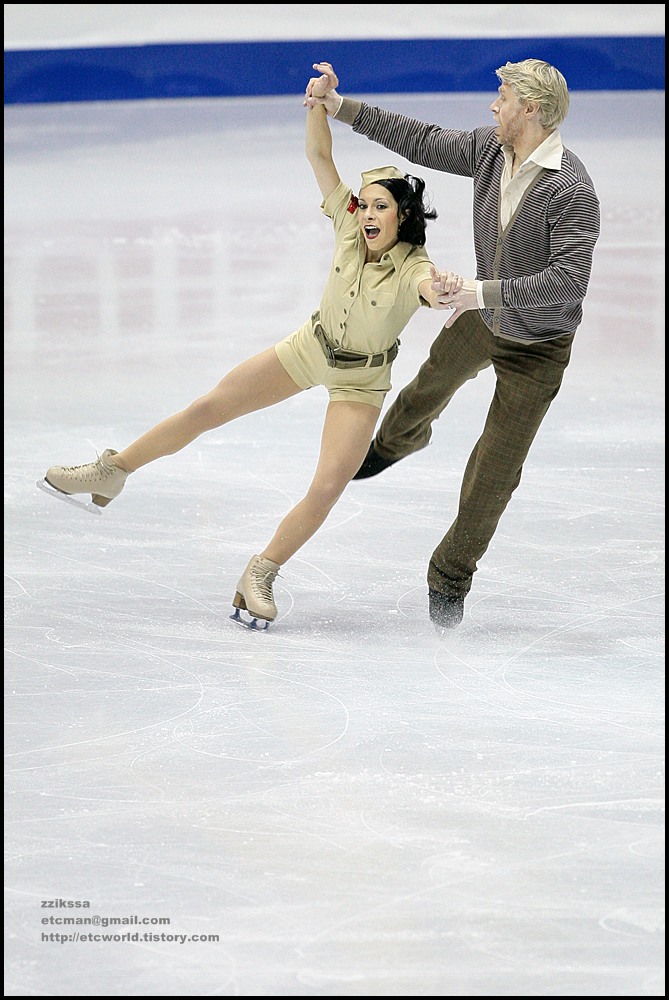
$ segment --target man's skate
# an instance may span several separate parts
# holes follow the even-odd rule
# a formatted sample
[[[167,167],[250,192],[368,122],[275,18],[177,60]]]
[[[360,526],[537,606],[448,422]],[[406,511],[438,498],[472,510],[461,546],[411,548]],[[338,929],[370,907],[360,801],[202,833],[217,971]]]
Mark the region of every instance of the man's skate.
[[[278,564],[266,558],[256,555],[250,561],[238,583],[233,602],[235,613],[229,618],[250,629],[266,630],[277,615],[277,608],[274,601],[272,587],[280,568]],[[245,611],[251,616],[250,620],[241,616],[240,611]]]
[[[102,512],[100,508],[104,507],[120,494],[129,474],[112,463],[110,457],[118,453],[112,449],[106,449],[95,462],[73,467],[54,466],[48,469],[43,480],[38,480],[36,485],[50,495],[97,514]],[[74,495],[91,493],[91,502],[76,499]]]

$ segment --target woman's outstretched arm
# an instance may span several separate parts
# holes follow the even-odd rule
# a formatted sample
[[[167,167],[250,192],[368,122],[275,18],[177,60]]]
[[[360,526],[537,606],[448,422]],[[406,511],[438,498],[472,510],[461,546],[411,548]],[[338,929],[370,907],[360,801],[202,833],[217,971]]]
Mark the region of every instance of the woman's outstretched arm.
[[[310,164],[324,200],[337,188],[341,181],[332,156],[332,137],[326,111],[323,105],[307,109],[306,122],[305,152]],[[318,90],[319,80],[313,86]]]

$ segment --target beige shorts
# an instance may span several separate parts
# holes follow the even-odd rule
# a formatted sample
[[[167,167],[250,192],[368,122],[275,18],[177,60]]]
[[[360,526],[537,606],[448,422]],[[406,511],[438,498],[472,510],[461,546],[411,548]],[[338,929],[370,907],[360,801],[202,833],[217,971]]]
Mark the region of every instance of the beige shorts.
[[[299,329],[274,346],[278,359],[295,383],[305,390],[321,384],[327,389],[331,400],[346,400],[367,403],[381,409],[386,395],[391,388],[391,364],[377,368],[339,369],[328,366],[321,346],[313,332],[311,318]]]

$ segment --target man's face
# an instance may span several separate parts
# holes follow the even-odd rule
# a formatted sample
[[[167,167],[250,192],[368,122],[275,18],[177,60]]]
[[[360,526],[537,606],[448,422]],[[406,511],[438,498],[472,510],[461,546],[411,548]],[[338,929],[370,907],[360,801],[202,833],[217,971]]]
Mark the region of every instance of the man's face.
[[[511,88],[502,83],[498,90],[498,96],[489,107],[497,124],[497,137],[500,144],[507,144],[514,145],[523,132],[525,119],[524,108]]]

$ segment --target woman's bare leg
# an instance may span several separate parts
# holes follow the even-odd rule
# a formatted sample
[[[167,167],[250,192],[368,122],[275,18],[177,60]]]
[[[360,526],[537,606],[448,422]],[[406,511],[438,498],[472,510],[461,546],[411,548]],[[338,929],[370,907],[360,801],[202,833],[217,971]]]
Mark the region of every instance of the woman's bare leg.
[[[341,400],[329,403],[324,424],[319,459],[313,480],[305,497],[284,517],[271,541],[261,554],[281,566],[320,528],[362,462],[368,450],[380,412],[378,408],[369,404]]]
[[[178,452],[200,435],[244,415],[275,404],[302,391],[288,374],[279,361],[273,347],[242,363],[231,371],[209,392],[192,403],[185,409],[165,419],[113,457],[111,461],[126,472],[133,472],[156,459]]]

